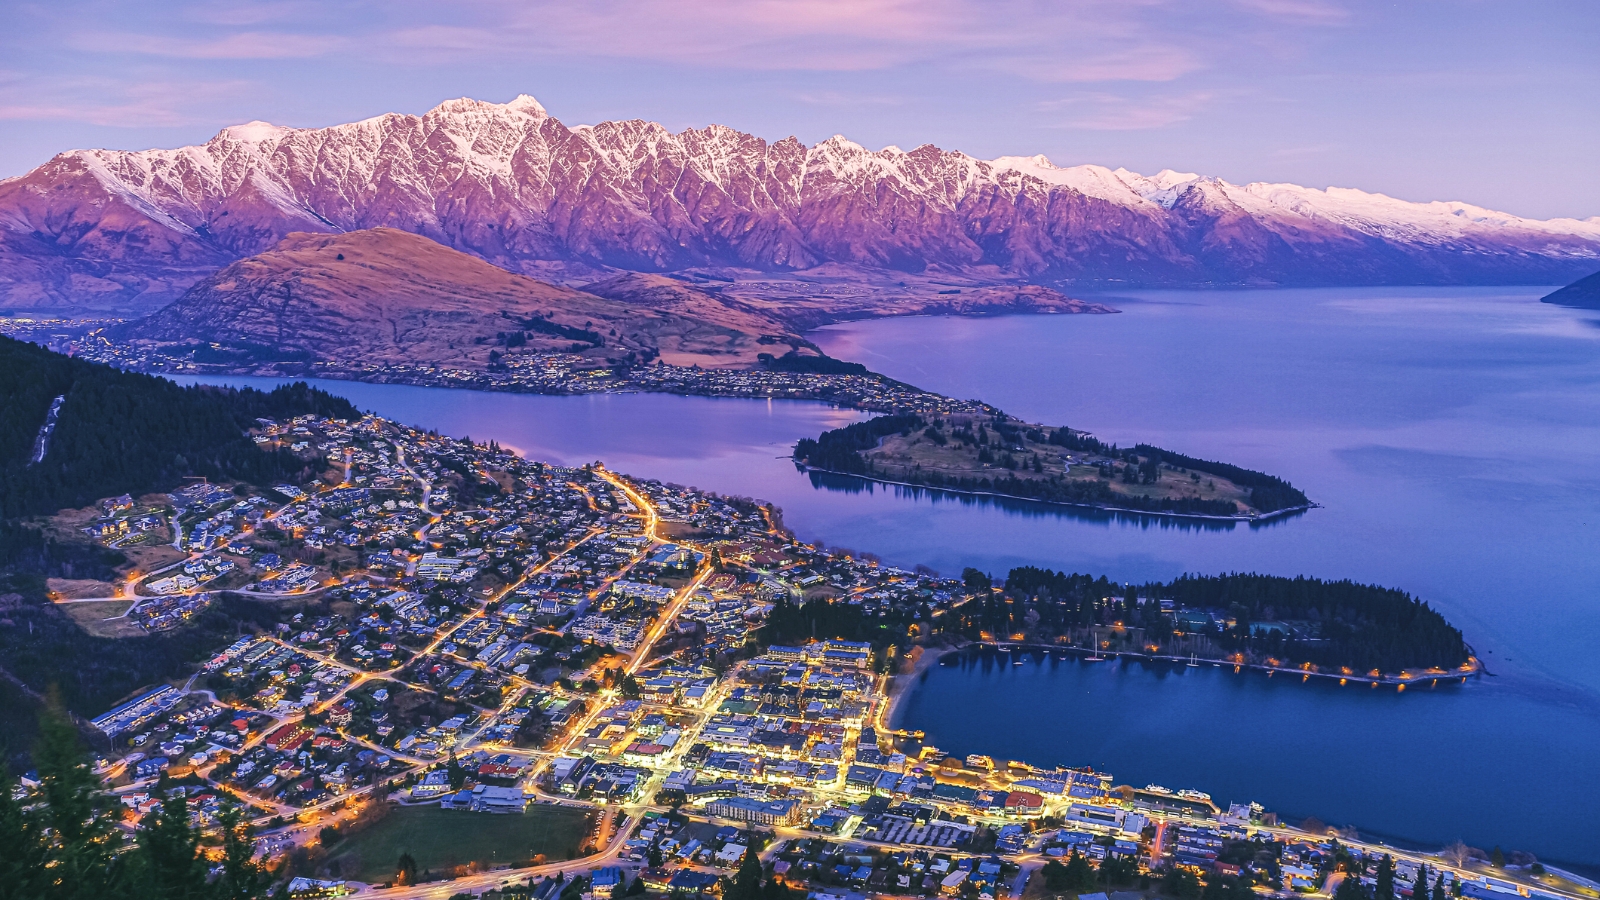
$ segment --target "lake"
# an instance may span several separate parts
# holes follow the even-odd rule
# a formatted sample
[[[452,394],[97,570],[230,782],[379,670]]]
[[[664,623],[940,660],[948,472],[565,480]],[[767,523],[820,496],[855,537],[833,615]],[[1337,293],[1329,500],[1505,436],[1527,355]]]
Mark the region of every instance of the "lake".
[[[1537,304],[1542,289],[1392,289],[1148,292],[1099,299],[1123,309],[1121,315],[888,319],[827,327],[811,335],[827,352],[934,391],[985,400],[1027,419],[1082,428],[1122,445],[1142,441],[1287,477],[1324,507],[1266,527],[1194,527],[1172,520],[952,497],[800,474],[785,457],[794,440],[861,418],[818,404],[637,395],[546,397],[334,382],[321,385],[388,417],[458,435],[495,439],[528,455],[570,465],[600,458],[619,471],[774,501],[798,535],[952,573],[970,564],[1000,575],[1020,563],[1105,574],[1120,580],[1168,579],[1180,573],[1243,570],[1354,579],[1401,587],[1427,600],[1461,627],[1495,676],[1460,688],[1398,695],[1183,668],[1178,672],[1119,664],[938,667],[905,705],[904,721],[943,749],[1050,763],[1099,764],[1130,783],[1160,782],[1425,843],[1465,839],[1600,867],[1600,533],[1600,314]]]

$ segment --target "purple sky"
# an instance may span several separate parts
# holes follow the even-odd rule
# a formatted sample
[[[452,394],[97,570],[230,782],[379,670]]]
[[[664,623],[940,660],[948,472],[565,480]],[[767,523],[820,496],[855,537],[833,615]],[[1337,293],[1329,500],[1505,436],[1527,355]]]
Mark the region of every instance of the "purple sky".
[[[839,132],[870,147],[931,143],[983,157],[1045,153],[1060,166],[1088,162],[1152,173],[1165,167],[1248,181],[1358,187],[1412,200],[1459,199],[1531,217],[1600,216],[1600,1],[1404,0],[1388,3],[1329,0],[828,0],[661,0],[456,0],[119,2],[3,0],[0,39],[0,178],[21,174],[61,150],[79,147],[141,148],[203,142],[225,125],[258,119],[299,127],[347,122],[391,111],[421,113],[446,98],[468,96],[501,102],[526,91],[569,125],[620,117],[653,119],[675,129],[718,122],[775,140],[792,134],[809,144]]]

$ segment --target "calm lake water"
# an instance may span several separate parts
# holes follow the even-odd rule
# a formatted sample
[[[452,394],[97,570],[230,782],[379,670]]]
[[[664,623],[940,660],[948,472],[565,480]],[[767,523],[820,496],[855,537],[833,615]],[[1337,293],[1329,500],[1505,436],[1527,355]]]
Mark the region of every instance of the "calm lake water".
[[[1600,867],[1600,314],[1537,304],[1543,289],[1409,289],[1142,293],[1108,299],[1122,315],[892,319],[827,327],[812,336],[829,353],[934,391],[986,400],[1027,419],[1082,428],[1122,445],[1143,441],[1288,477],[1325,507],[1268,527],[1194,528],[1165,520],[927,494],[799,474],[785,457],[794,440],[861,417],[815,404],[658,396],[543,397],[331,382],[321,385],[385,416],[458,435],[495,439],[528,455],[568,464],[600,459],[620,471],[775,501],[800,537],[878,553],[894,564],[924,563],[951,574],[970,564],[998,574],[1027,563],[1136,581],[1231,569],[1355,579],[1400,587],[1426,599],[1462,628],[1496,675],[1463,687],[1401,694],[1239,675],[1225,669],[1067,663],[935,668],[906,703],[902,720],[948,751],[1106,768],[1124,781],[1206,789],[1221,801],[1255,799],[1291,817],[1310,816],[1426,844],[1456,840],[1528,850],[1552,859]]]

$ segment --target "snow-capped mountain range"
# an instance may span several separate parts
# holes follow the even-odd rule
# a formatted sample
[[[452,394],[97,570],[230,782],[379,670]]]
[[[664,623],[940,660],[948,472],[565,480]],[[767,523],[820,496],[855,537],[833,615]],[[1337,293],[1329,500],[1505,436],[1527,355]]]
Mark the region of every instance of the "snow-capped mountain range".
[[[1058,167],[1042,156],[984,160],[934,147],[867,149],[838,135],[809,148],[793,138],[772,142],[720,125],[677,132],[640,119],[567,127],[526,94],[502,105],[466,99],[447,101],[422,116],[392,114],[323,129],[294,129],[258,122],[226,128],[203,145],[167,150],[65,152],[24,176],[0,181],[0,305],[16,308],[154,308],[222,265],[267,249],[293,231],[336,232],[383,226],[412,231],[522,274],[702,268],[799,270],[830,264],[918,271],[937,269],[1062,285],[1563,283],[1600,267],[1600,218],[1538,221],[1455,202],[1413,203],[1351,189],[1247,184],[1167,170],[1152,176],[1088,165]]]

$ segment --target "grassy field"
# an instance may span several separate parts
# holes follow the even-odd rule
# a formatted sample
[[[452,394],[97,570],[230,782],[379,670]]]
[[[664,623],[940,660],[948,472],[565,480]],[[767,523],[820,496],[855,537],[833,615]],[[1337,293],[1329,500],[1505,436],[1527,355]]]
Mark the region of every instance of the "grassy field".
[[[381,821],[337,844],[330,853],[329,864],[339,864],[339,877],[374,883],[391,880],[401,853],[410,853],[420,870],[439,871],[478,861],[488,864],[525,863],[536,853],[554,861],[575,856],[589,830],[591,814],[585,810],[547,805],[532,805],[523,815],[479,813],[451,810],[430,806],[398,807]]]
[[[147,633],[133,620],[113,618],[123,614],[132,604],[133,600],[113,600],[102,602],[61,603],[57,608],[64,612],[86,632],[97,637],[120,638],[141,636]]]

